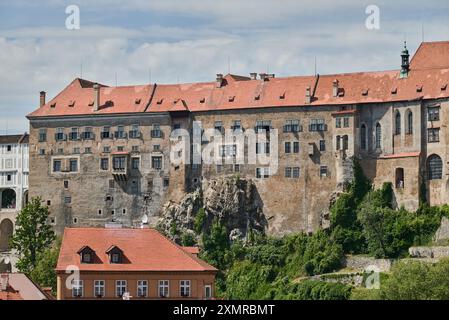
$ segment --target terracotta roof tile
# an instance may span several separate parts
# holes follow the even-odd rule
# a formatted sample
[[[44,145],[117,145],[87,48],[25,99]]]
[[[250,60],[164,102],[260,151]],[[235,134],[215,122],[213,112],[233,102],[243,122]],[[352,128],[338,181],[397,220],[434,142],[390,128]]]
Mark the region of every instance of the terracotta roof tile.
[[[153,89],[152,85],[123,86],[117,87],[109,87],[102,85],[100,87],[100,107],[98,111],[93,111],[93,101],[94,97],[93,82],[77,78],[62,91],[57,96],[35,111],[28,115],[30,117],[55,116],[81,115],[96,114],[109,114],[122,113],[143,112],[148,105]],[[140,99],[140,103],[135,102]]]
[[[422,43],[412,61],[408,78],[399,79],[399,70],[339,74],[319,76],[302,76],[279,78],[268,78],[264,80],[252,80],[247,77],[228,74],[223,78],[222,85],[218,88],[215,81],[198,83],[149,85],[121,87],[111,87],[101,86],[101,102],[112,101],[113,106],[104,106],[97,112],[92,112],[93,90],[93,82],[77,78],[57,96],[45,105],[29,115],[30,117],[141,112],[168,112],[189,111],[194,112],[220,110],[234,110],[252,108],[307,106],[376,103],[445,98],[449,97],[447,86],[449,82],[449,42]],[[333,83],[336,79],[339,87],[337,97],[333,96]],[[311,99],[306,98],[306,90],[310,91]],[[74,106],[69,108],[71,100]],[[141,98],[140,104],[135,102]]]
[[[209,271],[216,272],[215,268],[209,265],[173,242],[166,238],[157,231],[153,229],[97,228],[66,228],[64,232],[63,240],[56,270],[62,271],[72,264],[79,267],[81,271]],[[106,251],[112,246],[116,246],[122,250],[126,262],[121,264],[110,264]],[[84,263],[80,263],[80,256],[76,253],[84,246],[88,246],[95,251],[96,256],[95,263],[90,264]]]

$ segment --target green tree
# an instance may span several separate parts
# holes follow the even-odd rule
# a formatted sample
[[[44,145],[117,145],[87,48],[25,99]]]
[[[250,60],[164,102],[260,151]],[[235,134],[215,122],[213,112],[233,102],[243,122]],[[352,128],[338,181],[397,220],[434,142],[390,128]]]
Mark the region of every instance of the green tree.
[[[16,219],[16,227],[15,232],[11,239],[11,247],[17,251],[19,255],[19,259],[16,267],[22,272],[29,274],[36,267],[38,256],[51,246],[55,239],[55,235],[51,228],[47,223],[48,216],[49,214],[48,207],[41,205],[41,198],[34,198],[21,210]]]
[[[56,294],[57,277],[55,269],[57,264],[61,243],[61,238],[57,238],[52,247],[44,250],[42,253],[38,254],[38,258],[37,260],[36,267],[31,271],[30,275],[31,279],[43,287],[51,287],[53,294]]]
[[[380,298],[388,300],[445,300],[449,299],[449,259],[445,259],[433,265],[429,263],[414,261],[404,261],[396,263],[392,269],[392,273],[385,282],[381,284]]]

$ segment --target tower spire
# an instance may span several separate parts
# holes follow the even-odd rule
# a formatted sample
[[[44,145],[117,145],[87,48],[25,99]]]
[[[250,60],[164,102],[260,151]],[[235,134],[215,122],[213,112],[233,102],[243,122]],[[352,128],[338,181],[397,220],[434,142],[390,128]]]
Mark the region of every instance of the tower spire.
[[[402,62],[401,67],[400,78],[407,78],[410,70],[409,59],[409,52],[407,48],[407,43],[408,42],[404,41],[404,48],[402,52],[401,51],[401,56]]]

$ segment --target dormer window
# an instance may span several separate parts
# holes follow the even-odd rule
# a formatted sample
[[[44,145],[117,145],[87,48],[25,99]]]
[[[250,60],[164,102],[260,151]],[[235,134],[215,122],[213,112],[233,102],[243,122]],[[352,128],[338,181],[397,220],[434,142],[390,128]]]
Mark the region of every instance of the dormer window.
[[[93,263],[94,259],[95,251],[90,248],[91,247],[85,246],[78,251],[79,256],[80,254],[81,263]]]
[[[109,260],[111,264],[121,264],[123,260],[123,251],[119,248],[116,246],[111,246],[106,252],[109,256]]]

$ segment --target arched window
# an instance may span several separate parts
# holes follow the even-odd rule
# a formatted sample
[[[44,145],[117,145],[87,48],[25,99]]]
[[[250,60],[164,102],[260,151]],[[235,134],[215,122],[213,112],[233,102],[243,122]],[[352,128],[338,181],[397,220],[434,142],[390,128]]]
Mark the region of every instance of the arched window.
[[[395,133],[396,135],[400,135],[401,133],[401,116],[399,111],[396,111],[395,120]]]
[[[381,144],[382,130],[380,123],[377,123],[375,129],[375,143],[376,149],[380,149],[381,148]]]
[[[407,118],[407,129],[406,133],[409,134],[413,134],[413,113],[409,110],[408,109]]]
[[[441,157],[435,154],[434,154],[430,156],[429,157],[427,161],[428,179],[429,180],[443,179],[442,178],[442,169],[443,165]]]
[[[360,135],[361,141],[361,149],[366,150],[367,148],[367,140],[366,142],[367,134],[366,130],[367,132],[366,125],[362,123]]]
[[[7,251],[11,250],[10,249],[10,239],[13,234],[13,229],[14,229],[12,221],[9,219],[4,219],[0,224],[0,252]]]

